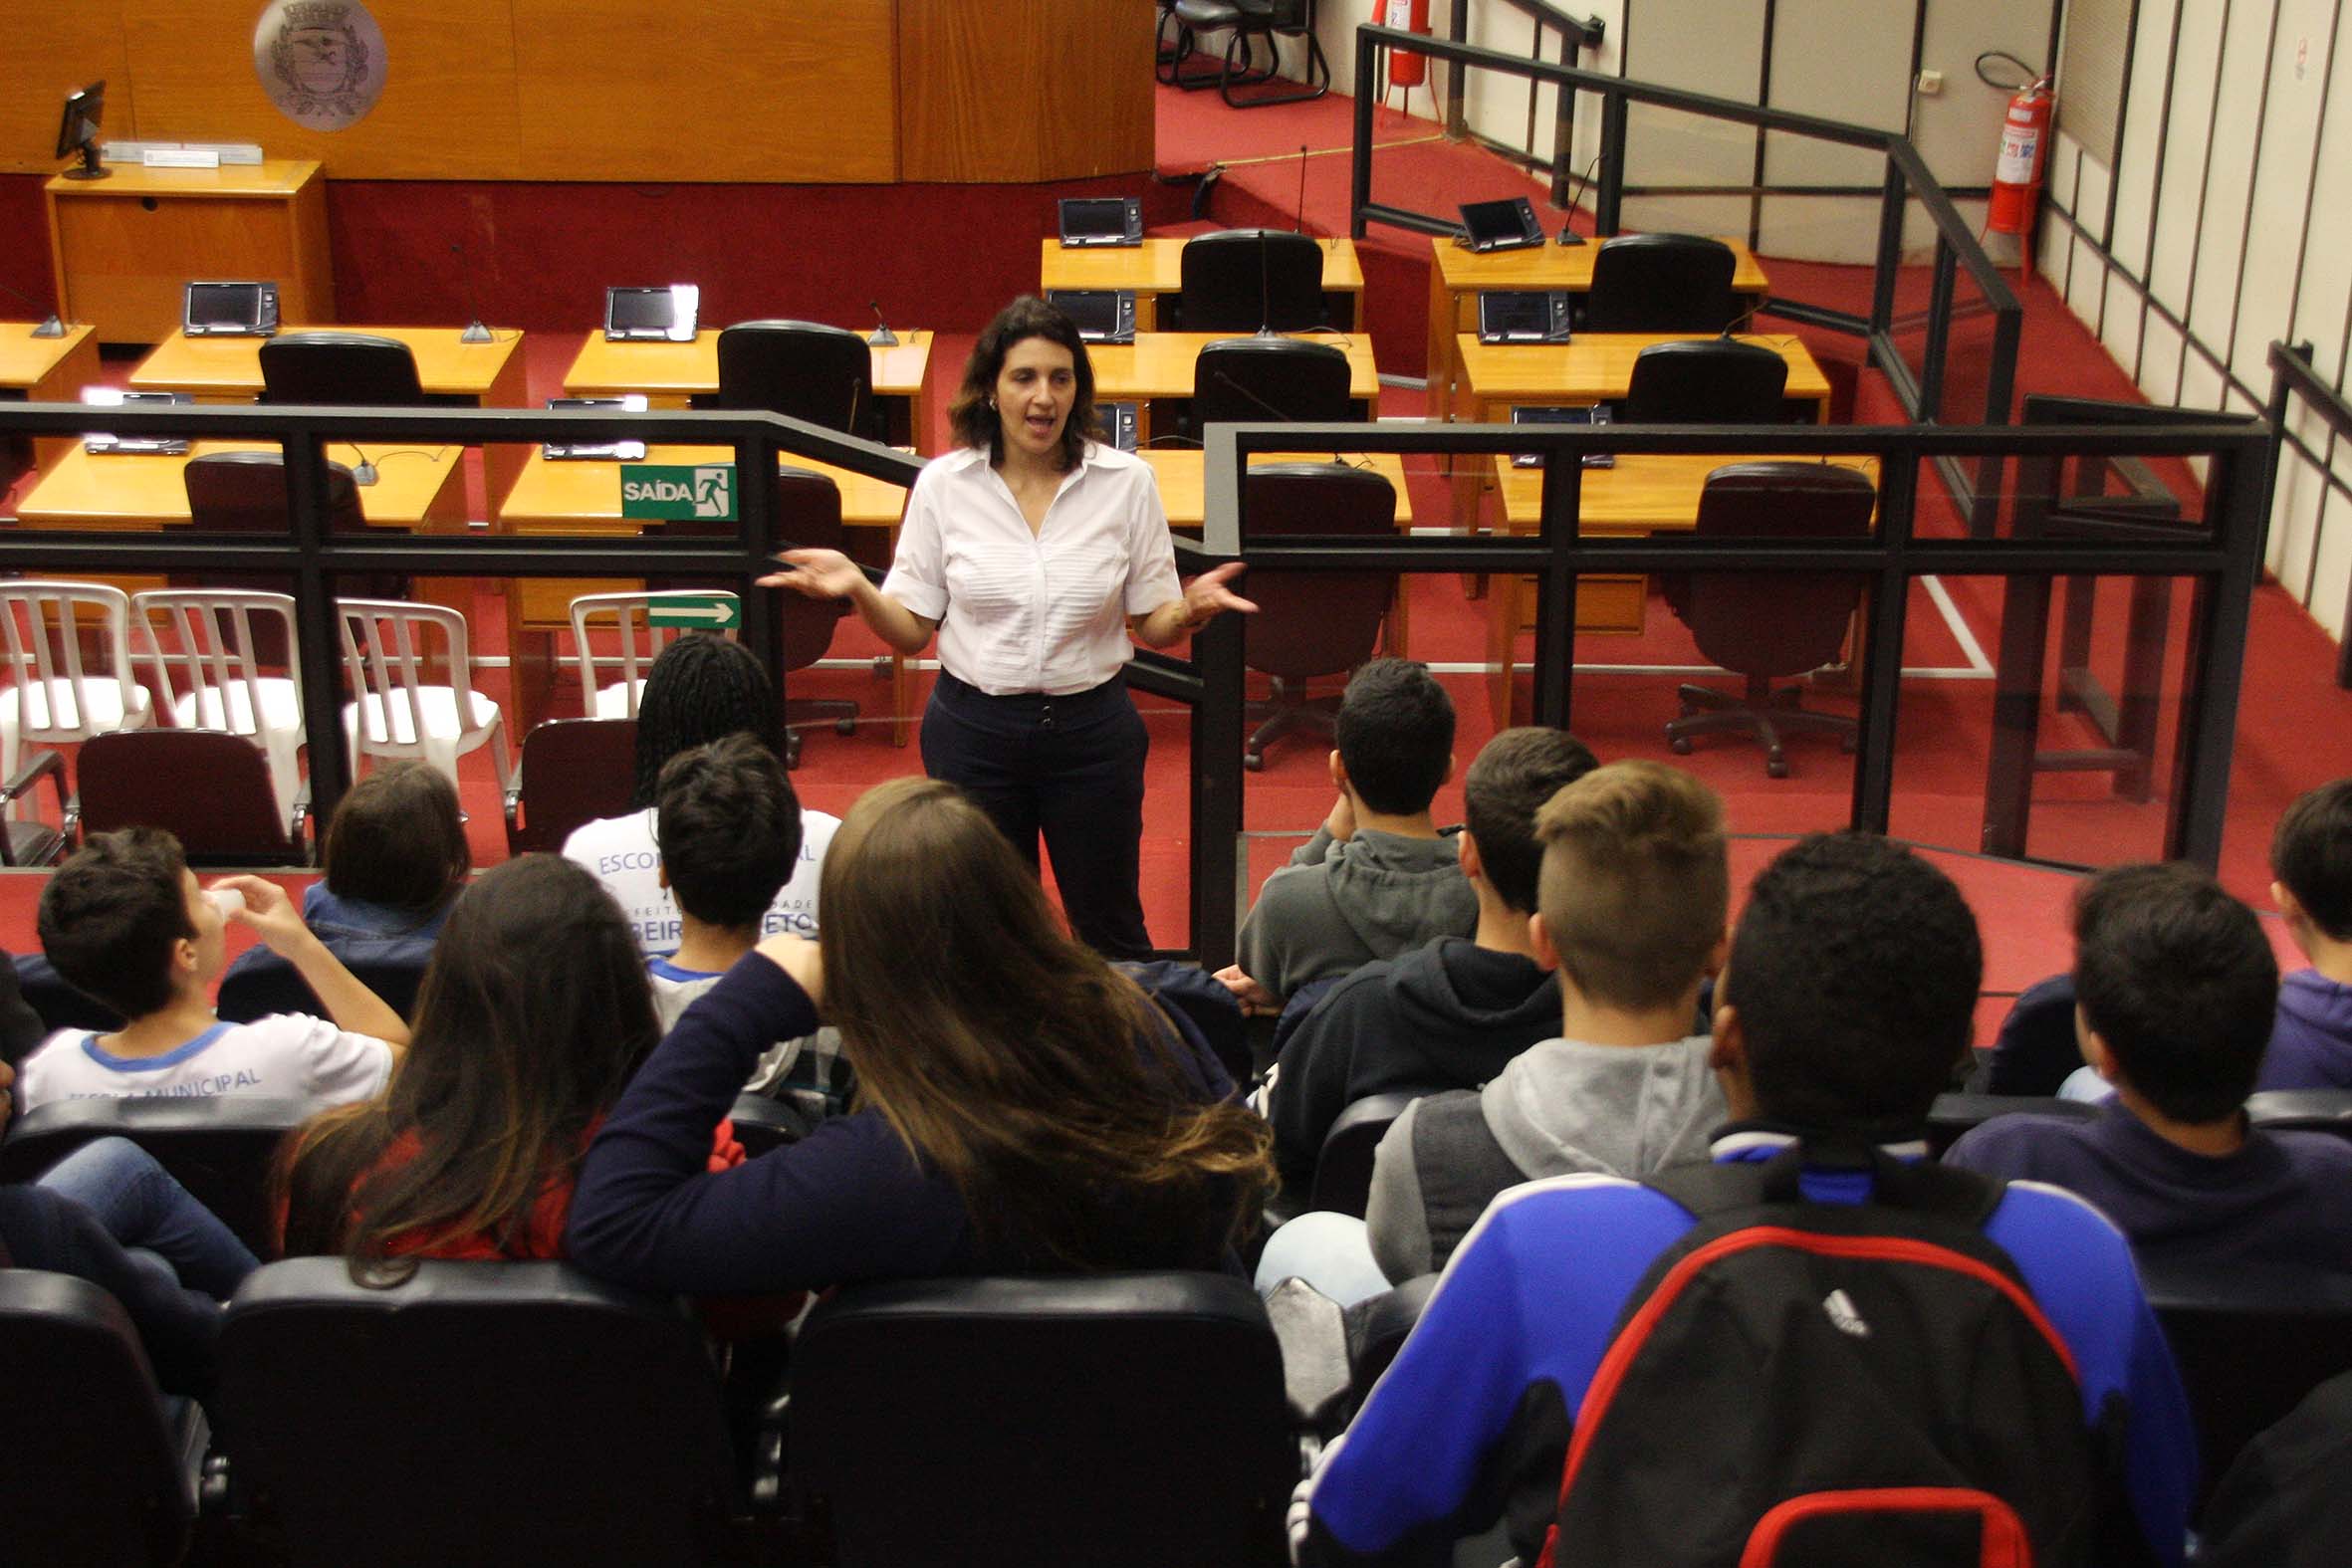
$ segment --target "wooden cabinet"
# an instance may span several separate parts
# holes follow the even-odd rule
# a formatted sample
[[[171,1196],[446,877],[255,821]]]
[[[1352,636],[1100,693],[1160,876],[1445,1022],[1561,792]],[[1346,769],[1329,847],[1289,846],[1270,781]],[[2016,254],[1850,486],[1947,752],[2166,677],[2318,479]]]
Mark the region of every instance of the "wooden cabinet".
[[[93,325],[102,342],[159,343],[180,325],[184,284],[193,279],[267,280],[279,284],[282,321],[323,325],[336,319],[323,183],[316,160],[271,160],[255,165],[200,169],[155,169],[120,165],[104,181],[51,180],[45,188],[60,312],[69,323]]]

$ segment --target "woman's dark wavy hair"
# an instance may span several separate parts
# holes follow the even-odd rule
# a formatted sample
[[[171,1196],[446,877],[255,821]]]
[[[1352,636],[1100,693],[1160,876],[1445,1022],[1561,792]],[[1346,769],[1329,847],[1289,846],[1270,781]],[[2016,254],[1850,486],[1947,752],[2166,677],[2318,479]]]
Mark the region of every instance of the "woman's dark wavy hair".
[[[773,750],[778,743],[778,706],[773,682],[758,658],[741,644],[711,633],[695,632],[680,637],[663,650],[651,667],[639,703],[631,809],[642,809],[656,804],[660,770],[675,755],[747,731]]]
[[[380,1099],[338,1108],[312,1120],[288,1139],[276,1177],[288,1255],[345,1253],[361,1284],[394,1285],[413,1271],[413,1257],[389,1255],[392,1247],[428,1254],[436,1241],[485,1234],[503,1240],[526,1222],[545,1185],[575,1176],[591,1124],[608,1109],[661,1034],[633,935],[619,907],[590,872],[556,855],[535,852],[496,866],[460,895],[423,977],[411,1040]],[[413,1158],[379,1171],[388,1150],[411,1135],[419,1146]]]
[[[952,430],[959,444],[988,450],[992,465],[1002,463],[1005,455],[999,414],[991,402],[1009,350],[1028,337],[1044,337],[1064,347],[1073,355],[1075,398],[1062,435],[1061,469],[1067,471],[1082,462],[1086,441],[1100,438],[1095,407],[1095,383],[1086,346],[1073,321],[1058,308],[1035,296],[1021,296],[1000,312],[978,338],[950,408]]]

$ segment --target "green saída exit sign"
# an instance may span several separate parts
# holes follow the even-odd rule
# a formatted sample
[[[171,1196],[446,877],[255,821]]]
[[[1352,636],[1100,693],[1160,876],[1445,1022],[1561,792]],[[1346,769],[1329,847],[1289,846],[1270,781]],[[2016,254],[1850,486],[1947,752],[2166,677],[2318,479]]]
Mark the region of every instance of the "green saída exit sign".
[[[701,520],[734,521],[738,518],[736,469],[733,464],[678,465],[622,464],[620,470],[622,518],[636,520]]]
[[[733,593],[711,593],[701,594],[669,593],[650,596],[646,602],[647,619],[651,626],[727,630],[738,626],[741,618],[741,601]]]

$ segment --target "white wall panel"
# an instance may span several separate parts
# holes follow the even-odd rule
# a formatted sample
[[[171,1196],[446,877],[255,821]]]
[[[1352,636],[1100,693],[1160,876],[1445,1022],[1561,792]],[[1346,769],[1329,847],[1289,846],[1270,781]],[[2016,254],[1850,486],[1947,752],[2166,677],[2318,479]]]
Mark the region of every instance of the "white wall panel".
[[[2274,6],[2264,0],[2233,0],[2217,72],[2217,90],[2226,112],[2217,113],[2209,145],[2190,306],[2189,330],[2218,354],[2227,352],[2235,314],[2255,157],[2255,137],[2266,125],[2259,112],[2269,61],[2269,33]]]
[[[2156,227],[2150,266],[2151,287],[2177,310],[2186,304],[2197,259],[2197,238],[2207,173],[2207,157],[2220,55],[2224,0],[2184,0],[2171,107],[2162,147],[2163,165],[2157,191]]]
[[[2166,120],[2164,85],[2178,0],[2141,0],[2131,76],[2127,88],[2118,167],[2114,181],[2114,224],[2106,243],[2119,262],[2135,273],[2143,273],[2147,265],[2156,165]],[[2082,205],[2073,210],[2095,238],[2102,234],[2103,212]]]

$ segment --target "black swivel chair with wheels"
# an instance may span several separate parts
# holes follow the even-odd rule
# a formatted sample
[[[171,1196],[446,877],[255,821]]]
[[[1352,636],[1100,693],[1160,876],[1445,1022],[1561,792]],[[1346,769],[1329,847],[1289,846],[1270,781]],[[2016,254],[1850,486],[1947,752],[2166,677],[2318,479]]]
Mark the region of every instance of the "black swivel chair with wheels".
[[[1284,1563],[1281,1521],[1298,1466],[1286,1404],[1283,1356],[1265,1308],[1244,1281],[1219,1274],[1156,1271],[1063,1276],[987,1277],[846,1287],[812,1313],[794,1344],[789,1422],[790,1480],[811,1530],[815,1561],[849,1564],[957,1563],[969,1568],[1058,1563],[1180,1567]]]
[[[780,528],[792,548],[846,549],[838,487],[830,478],[812,471],[787,467],[778,476]],[[820,600],[789,593],[780,595],[778,609],[783,621],[783,675],[811,668],[827,653],[835,629],[850,609],[847,600]],[[859,711],[857,702],[836,698],[787,696],[782,710],[786,729],[783,758],[788,768],[798,768],[802,749],[801,728],[812,723],[830,722],[838,735],[854,734]]]
[[[1786,418],[1782,402],[1788,364],[1780,353],[1766,346],[1720,337],[1653,344],[1638,352],[1618,418],[1621,423],[1779,423]]]
[[[736,324],[721,331],[717,340],[718,390],[694,395],[691,406],[700,409],[766,410],[849,434],[875,435],[870,346],[860,335],[827,325],[788,320],[762,320]]]
[[[320,331],[281,334],[264,341],[258,353],[264,385],[261,401],[272,403],[408,406],[471,405],[470,397],[428,395],[421,386],[412,350],[401,340],[367,334]]]
[[[1671,233],[1618,236],[1602,243],[1594,254],[1591,282],[1581,322],[1584,331],[1615,333],[1721,332],[1733,326],[1739,314],[1732,286],[1736,259],[1730,247],[1715,239]]]
[[[1800,686],[1772,687],[1773,678],[1801,675],[1836,658],[1861,592],[1860,580],[1850,575],[1812,575],[1777,572],[1701,572],[1679,577],[1664,584],[1669,604],[1690,629],[1705,659],[1746,677],[1745,692],[1737,696],[1697,684],[1680,685],[1681,715],[1665,726],[1672,751],[1688,755],[1695,736],[1728,732],[1750,735],[1764,747],[1767,775],[1778,779],[1788,774],[1781,734],[1803,731],[1835,735],[1849,754],[1858,743],[1858,722],[1851,717],[1803,709]],[[1869,478],[1851,469],[1804,463],[1733,464],[1710,474],[1701,498],[1695,533],[1701,539],[1866,538],[1871,530],[1877,496]]]
[[[1327,325],[1322,291],[1323,247],[1316,239],[1293,231],[1239,228],[1198,235],[1187,242],[1180,253],[1180,291],[1176,326],[1187,332],[1254,332],[1266,327],[1279,332],[1302,331]]]
[[[1328,344],[1289,338],[1238,338],[1206,344],[1196,358],[1194,388],[1187,428],[1196,441],[1208,424],[1220,422],[1263,423],[1270,421],[1338,422],[1357,417],[1349,396],[1350,366],[1345,352]]]
[[[1250,108],[1304,102],[1322,97],[1330,90],[1331,70],[1315,32],[1316,0],[1175,0],[1162,18],[1162,54],[1169,57],[1160,67],[1160,80],[1190,91],[1215,86],[1229,107]],[[1237,89],[1258,89],[1278,79],[1281,37],[1302,38],[1307,48],[1306,84],[1237,96]],[[1183,61],[1194,52],[1197,34],[1222,31],[1229,34],[1219,69],[1185,72]],[[1267,61],[1257,65],[1252,38],[1266,39]],[[1172,18],[1178,33],[1172,46],[1166,42],[1166,25]]]
[[[1345,676],[1372,656],[1398,584],[1395,572],[1289,573],[1258,571],[1245,586],[1260,610],[1245,623],[1245,665],[1273,678],[1272,701],[1251,706],[1251,717],[1264,719],[1248,739],[1243,762],[1252,772],[1263,768],[1266,749],[1279,737],[1300,728],[1326,737],[1334,733],[1339,694],[1308,697],[1306,681],[1319,676]],[[1383,475],[1334,463],[1252,466],[1246,481],[1245,530],[1253,539],[1280,535],[1394,536],[1396,492]]]

